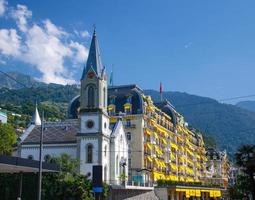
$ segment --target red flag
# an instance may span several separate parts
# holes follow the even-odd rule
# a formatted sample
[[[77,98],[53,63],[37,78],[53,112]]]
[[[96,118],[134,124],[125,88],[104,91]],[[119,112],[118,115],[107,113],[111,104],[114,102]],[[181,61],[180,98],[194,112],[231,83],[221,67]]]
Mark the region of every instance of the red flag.
[[[163,91],[162,82],[160,82],[160,93],[161,95]]]

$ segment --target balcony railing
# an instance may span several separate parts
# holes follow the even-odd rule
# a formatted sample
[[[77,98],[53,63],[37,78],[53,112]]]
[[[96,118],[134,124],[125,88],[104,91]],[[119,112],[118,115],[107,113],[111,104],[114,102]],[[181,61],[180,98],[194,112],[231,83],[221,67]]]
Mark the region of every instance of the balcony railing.
[[[137,126],[134,124],[126,124],[125,127],[126,129],[131,128],[135,128]]]

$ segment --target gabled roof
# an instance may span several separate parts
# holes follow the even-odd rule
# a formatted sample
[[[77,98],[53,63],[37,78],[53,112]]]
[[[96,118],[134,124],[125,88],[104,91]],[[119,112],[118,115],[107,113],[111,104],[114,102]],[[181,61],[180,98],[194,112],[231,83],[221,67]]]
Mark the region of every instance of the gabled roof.
[[[91,43],[88,57],[87,61],[86,66],[83,71],[82,78],[80,79],[84,79],[85,76],[89,70],[93,70],[99,78],[100,76],[101,78],[102,69],[102,65],[100,51],[98,41],[97,39],[95,29],[94,31]]]
[[[50,122],[44,124],[43,141],[44,144],[50,144],[69,143],[76,143],[76,135],[79,131],[79,127],[78,120],[72,120],[74,121],[66,122]],[[23,144],[39,144],[40,139],[41,127],[42,126],[34,126],[33,128],[27,136],[22,143]]]
[[[117,136],[120,132],[121,126],[123,129],[123,126],[122,119],[119,118],[117,122],[116,122],[112,128],[111,138],[113,138],[117,137]]]

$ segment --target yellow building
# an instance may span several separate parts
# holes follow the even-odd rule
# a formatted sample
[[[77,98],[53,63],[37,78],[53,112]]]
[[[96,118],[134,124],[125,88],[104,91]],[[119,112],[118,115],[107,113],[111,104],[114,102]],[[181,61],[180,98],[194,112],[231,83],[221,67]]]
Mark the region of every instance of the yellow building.
[[[143,91],[136,85],[125,85],[123,86],[114,86],[108,88],[108,114],[110,117],[110,123],[112,128],[120,117],[122,118],[125,131],[128,141],[129,148],[128,165],[128,184],[147,186],[161,186],[165,189],[167,197],[173,199],[182,199],[183,196],[190,197],[217,198],[221,196],[221,188],[207,185],[208,181],[207,174],[207,160],[205,146],[202,135],[191,130],[181,114],[177,112],[170,102],[166,101],[153,102],[150,96],[146,96]],[[76,97],[69,108],[69,116],[75,119],[77,114],[79,105],[79,97]]]
[[[203,139],[201,135],[189,130],[183,118],[168,101],[153,102],[150,96],[145,96],[140,88],[135,85],[123,86],[111,87],[109,90],[109,101],[108,112],[111,117],[111,122],[114,123],[121,114],[125,126],[125,130],[130,142],[130,166],[129,173],[130,181],[137,182],[141,184],[150,182],[154,183],[159,179],[184,182],[197,182],[201,181],[201,177],[205,177],[206,163],[205,148]]]

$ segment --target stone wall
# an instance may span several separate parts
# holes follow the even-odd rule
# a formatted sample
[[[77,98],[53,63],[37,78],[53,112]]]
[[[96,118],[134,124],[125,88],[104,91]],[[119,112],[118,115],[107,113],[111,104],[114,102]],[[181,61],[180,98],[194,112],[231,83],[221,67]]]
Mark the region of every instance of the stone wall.
[[[109,196],[107,200],[159,200],[159,198],[155,195],[154,190],[149,190],[131,189],[110,189]]]

